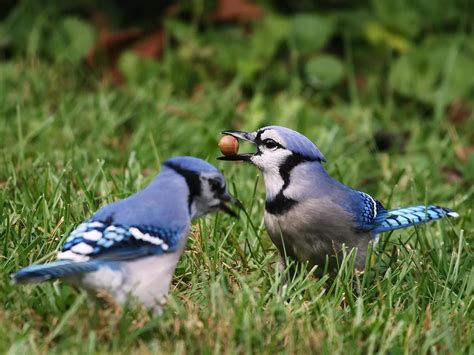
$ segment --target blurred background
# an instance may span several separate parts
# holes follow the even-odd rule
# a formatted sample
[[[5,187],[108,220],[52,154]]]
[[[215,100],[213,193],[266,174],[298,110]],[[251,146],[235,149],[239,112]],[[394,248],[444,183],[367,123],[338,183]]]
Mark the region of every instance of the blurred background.
[[[331,100],[329,89],[345,98],[358,93],[368,95],[375,90],[393,91],[402,98],[409,98],[429,109],[435,109],[439,117],[446,108],[458,119],[473,95],[474,51],[471,33],[474,20],[474,3],[467,1],[362,1],[329,0],[325,1],[266,1],[238,0],[158,1],[122,1],[60,0],[26,1],[2,0],[0,4],[0,58],[5,61],[23,56],[83,67],[104,80],[118,85],[126,83],[165,79],[170,80],[175,91],[190,94],[197,91],[203,82],[211,80],[224,84],[238,78],[247,95],[262,89],[271,92],[294,86],[324,92],[326,99]]]

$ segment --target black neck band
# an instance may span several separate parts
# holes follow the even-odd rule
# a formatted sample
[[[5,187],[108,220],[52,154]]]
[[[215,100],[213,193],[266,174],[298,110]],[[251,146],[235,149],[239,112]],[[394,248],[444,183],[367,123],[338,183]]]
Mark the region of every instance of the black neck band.
[[[167,161],[164,165],[172,169],[177,173],[184,177],[189,189],[188,204],[189,212],[191,215],[191,207],[194,197],[200,195],[201,191],[201,181],[198,174],[196,172],[189,170],[183,168]]]
[[[294,207],[297,203],[297,201],[286,197],[284,194],[285,189],[289,186],[290,182],[290,174],[293,169],[300,164],[305,162],[316,161],[297,153],[293,153],[279,166],[279,173],[283,181],[283,185],[281,189],[276,196],[272,199],[266,201],[265,207],[267,212],[274,215],[280,215],[285,213]]]

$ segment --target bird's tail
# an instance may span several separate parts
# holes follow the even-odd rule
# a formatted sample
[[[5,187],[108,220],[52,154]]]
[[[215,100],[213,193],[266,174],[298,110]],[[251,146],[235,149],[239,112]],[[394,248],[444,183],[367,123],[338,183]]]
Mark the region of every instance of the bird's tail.
[[[92,272],[98,269],[99,263],[95,261],[75,262],[67,260],[61,260],[52,263],[28,266],[19,270],[13,274],[11,278],[13,283],[36,283],[59,278],[70,276],[74,274]]]
[[[457,218],[459,214],[449,209],[433,205],[427,206],[420,205],[411,207],[388,210],[387,215],[374,230],[376,234],[425,223],[434,220],[440,219],[446,217],[452,217]]]

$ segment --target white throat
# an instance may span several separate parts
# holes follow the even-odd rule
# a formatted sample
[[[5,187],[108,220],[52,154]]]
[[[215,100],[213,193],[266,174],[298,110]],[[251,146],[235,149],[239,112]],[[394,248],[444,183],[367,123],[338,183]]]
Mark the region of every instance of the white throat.
[[[278,194],[283,187],[284,181],[280,174],[280,167],[285,161],[292,153],[286,150],[279,149],[274,151],[263,151],[263,153],[259,155],[254,155],[251,159],[252,163],[258,167],[262,171],[264,179],[266,190],[266,196],[267,200],[272,198]]]
[[[266,192],[266,200],[271,199],[277,195],[281,190],[283,188],[284,182],[282,178],[279,173],[278,169],[275,170],[277,171],[263,171],[263,174]]]

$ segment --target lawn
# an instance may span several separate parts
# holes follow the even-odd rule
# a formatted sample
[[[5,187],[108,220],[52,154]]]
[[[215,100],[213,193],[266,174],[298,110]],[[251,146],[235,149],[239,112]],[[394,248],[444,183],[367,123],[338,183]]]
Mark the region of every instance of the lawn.
[[[376,107],[341,102],[326,110],[316,108],[308,97],[288,91],[274,96],[252,98],[242,112],[235,113],[241,99],[239,86],[232,83],[222,90],[209,83],[194,97],[176,97],[163,82],[150,82],[143,87],[99,88],[91,91],[81,78],[84,74],[43,62],[19,62],[2,66],[2,108],[1,193],[2,303],[0,329],[0,349],[14,352],[75,351],[79,353],[109,351],[241,352],[310,351],[405,352],[420,351],[468,353],[472,348],[472,302],[473,280],[472,181],[447,182],[440,172],[441,167],[457,165],[454,150],[465,132],[395,108],[397,120],[379,120]],[[128,195],[143,187],[159,170],[161,161],[175,155],[191,155],[207,159],[224,171],[232,191],[247,207],[238,220],[220,214],[202,219],[195,224],[185,253],[176,272],[168,308],[162,317],[153,318],[133,306],[123,312],[96,307],[81,294],[61,282],[20,287],[9,284],[9,274],[21,266],[51,260],[72,228],[102,205]],[[253,123],[289,125],[309,136],[325,153],[329,172],[346,183],[373,194],[391,207],[430,202],[453,208],[460,213],[461,218],[400,231],[383,237],[378,258],[375,254],[362,277],[350,272],[351,255],[335,280],[317,279],[302,271],[292,280],[285,296],[278,292],[281,276],[275,271],[276,251],[265,232],[262,219],[264,195],[261,178],[253,166],[217,162],[219,131],[237,125],[252,129]],[[410,140],[399,150],[376,152],[371,137],[378,128],[393,132],[410,131]]]
[[[135,76],[137,57],[122,60],[122,66],[131,73],[120,87],[103,81],[82,65],[71,65],[34,56],[18,56],[0,62],[0,301],[0,352],[5,353],[214,353],[438,353],[467,354],[473,352],[474,226],[474,154],[468,154],[474,135],[472,112],[468,118],[450,119],[446,103],[432,104],[391,90],[380,67],[367,76],[363,89],[346,50],[340,60],[345,63],[345,78],[336,89],[317,90],[297,79],[297,70],[260,75],[255,83],[229,69],[212,73],[212,56],[191,59],[181,52],[168,53],[158,63],[157,76]],[[10,274],[22,266],[53,260],[70,231],[99,207],[142,189],[159,172],[162,161],[177,155],[191,155],[207,160],[223,171],[232,192],[246,206],[237,220],[220,213],[195,221],[186,249],[176,271],[165,314],[157,318],[132,304],[122,310],[95,305],[84,294],[59,281],[36,285],[18,286],[10,284]],[[458,211],[460,217],[384,234],[363,273],[352,272],[353,251],[348,253],[335,279],[317,278],[302,269],[291,279],[285,293],[281,292],[282,275],[276,270],[277,255],[263,224],[264,192],[262,177],[251,165],[218,161],[220,132],[231,127],[250,131],[269,124],[283,125],[300,131],[316,143],[327,159],[325,166],[334,178],[377,197],[387,208],[434,203]],[[194,72],[186,68],[186,60],[198,63]],[[447,78],[439,84],[449,93],[450,82]],[[191,73],[200,85],[188,85]],[[383,57],[391,65],[394,59]]]

